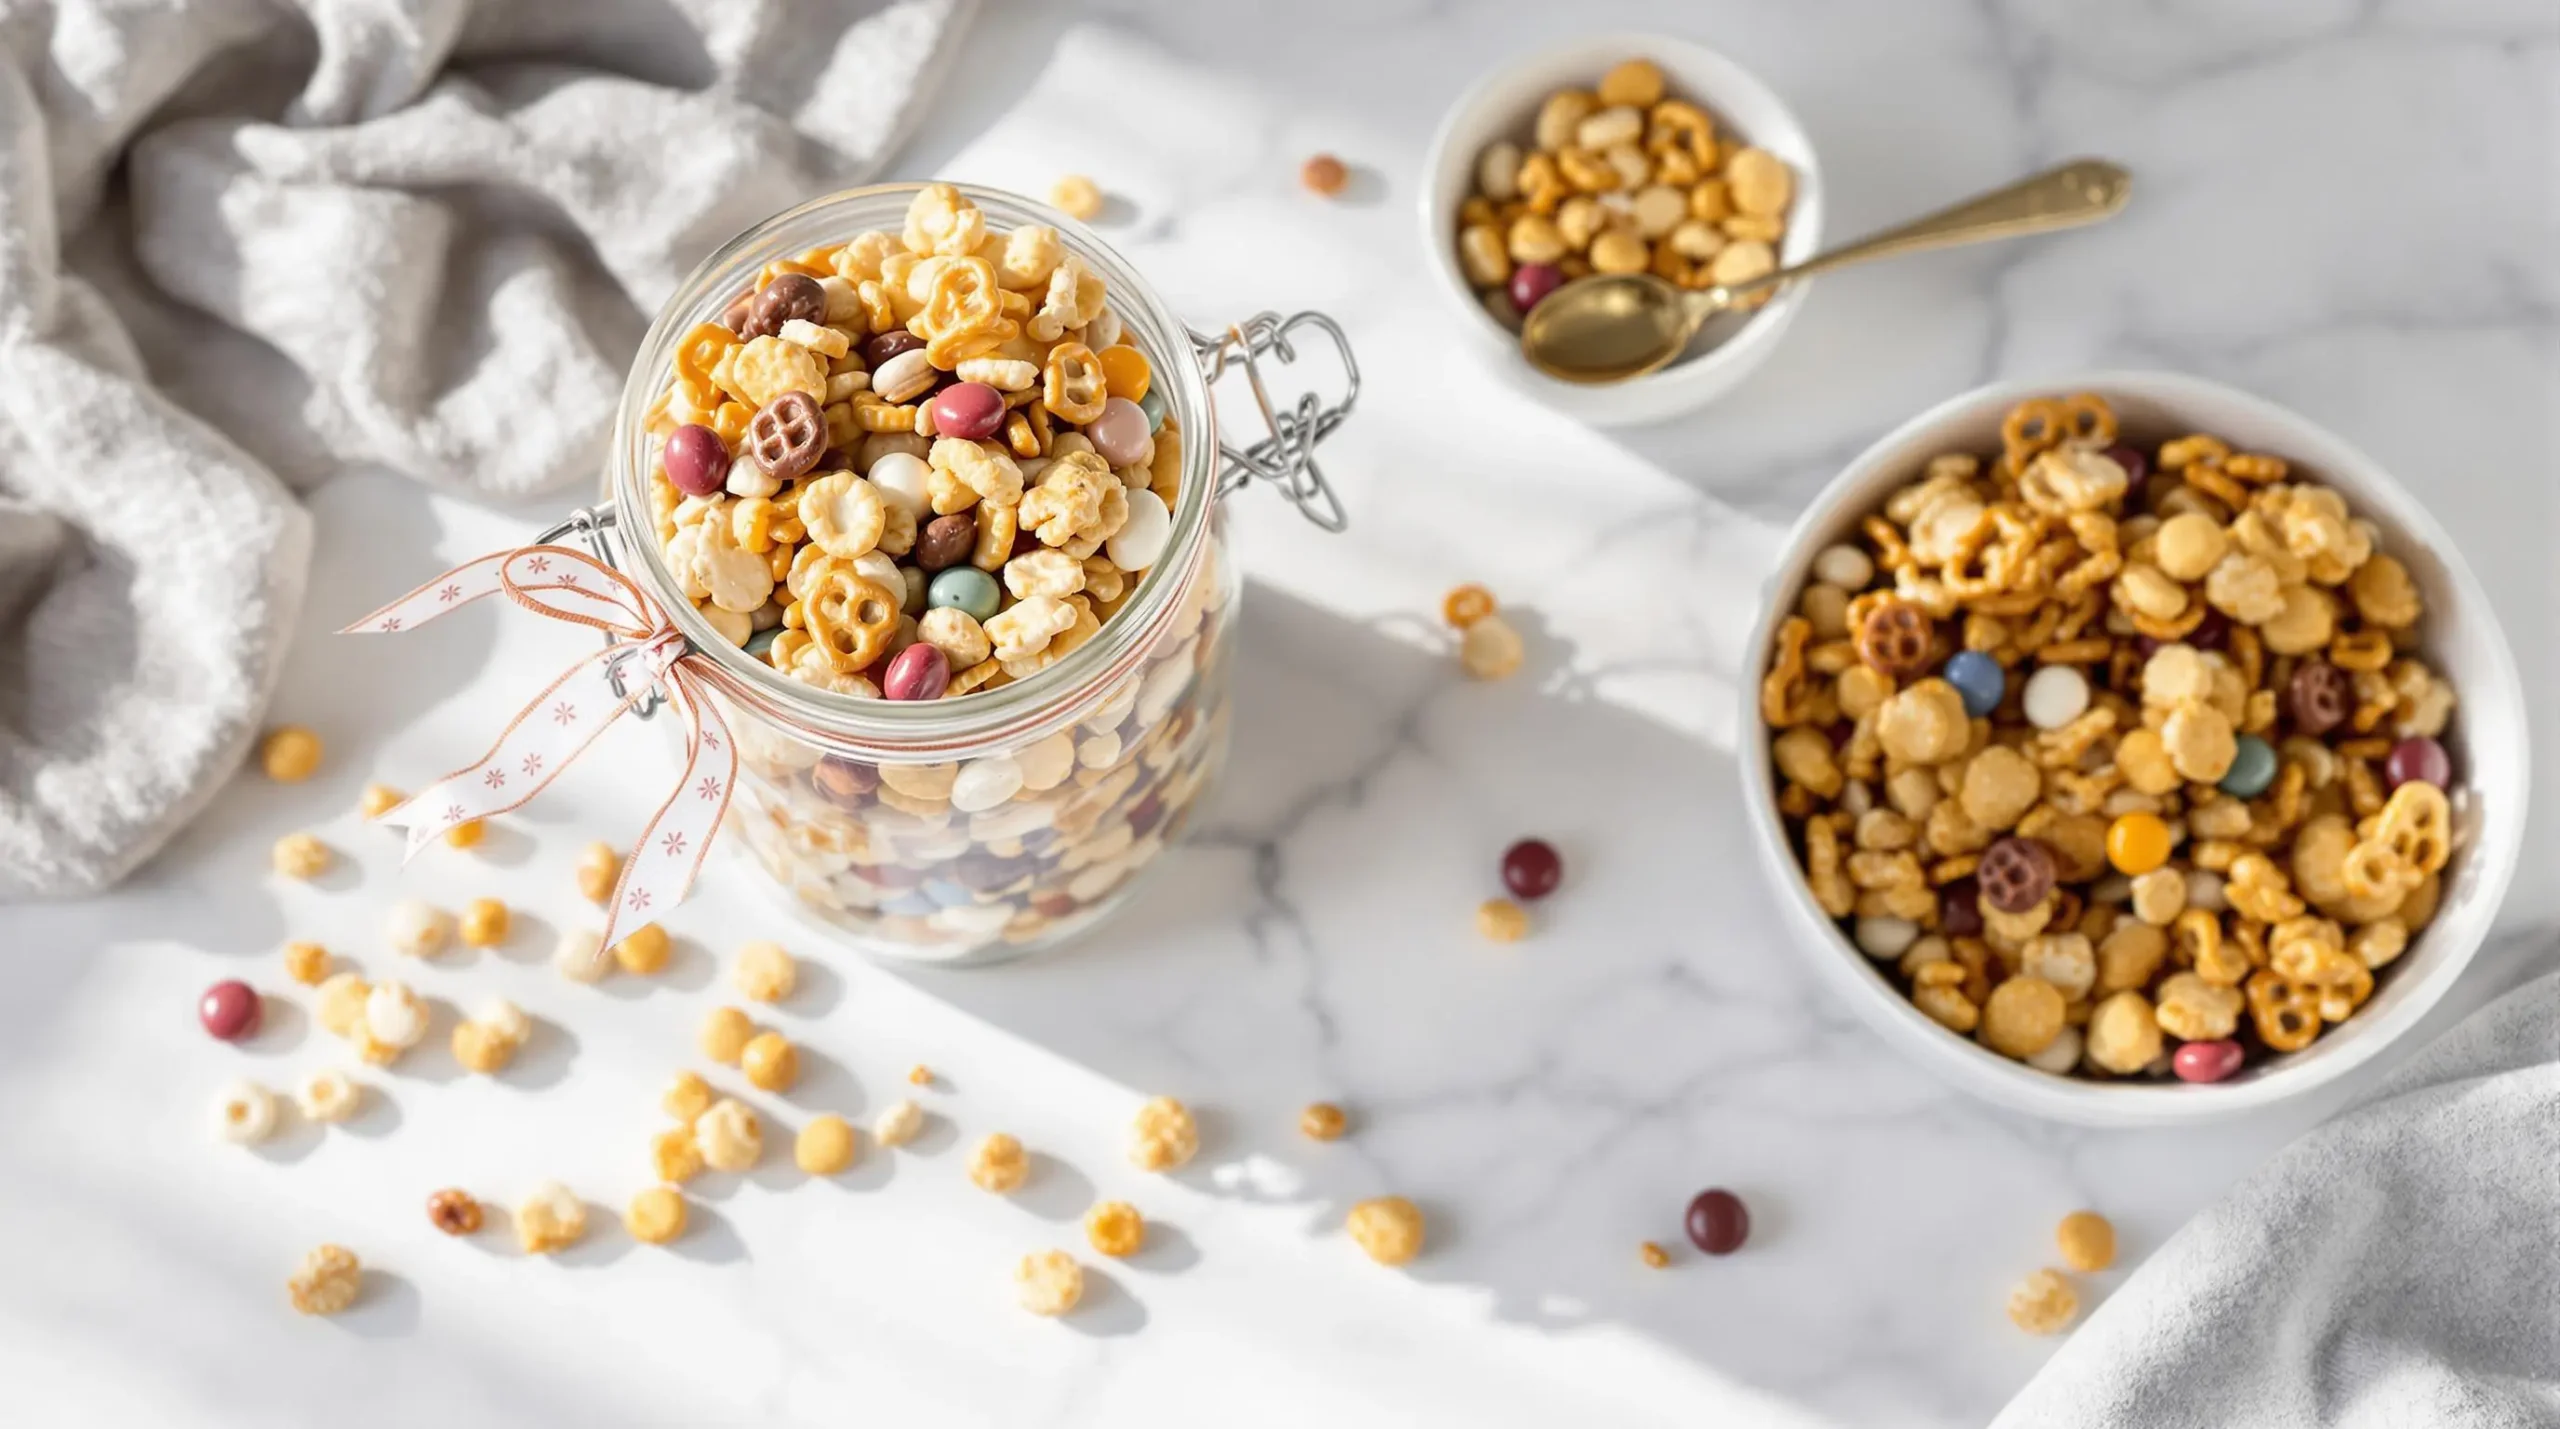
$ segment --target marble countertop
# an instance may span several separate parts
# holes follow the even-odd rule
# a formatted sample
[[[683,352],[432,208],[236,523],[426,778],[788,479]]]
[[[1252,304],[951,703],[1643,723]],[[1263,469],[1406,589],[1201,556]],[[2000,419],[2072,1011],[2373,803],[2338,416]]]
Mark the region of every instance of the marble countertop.
[[[310,610],[275,712],[326,733],[330,762],[303,787],[239,778],[167,852],[112,898],[0,912],[12,986],[0,1015],[0,1366],[27,1423],[625,1425],[1979,1424],[2050,1352],[2005,1323],[2001,1302],[2070,1208],[2103,1208],[2134,1264],[2291,1135],[2363,1094],[2394,1056],[2297,1107],[2174,1134],[2086,1132],[2010,1117],[1936,1085],[1861,1029],[1787,943],[1747,855],[1729,746],[1733,679],[1775,532],[1845,459],[1907,414],[1983,380],[2112,365],[2172,367],[2240,384],[2326,422],[2403,474],[2455,536],[2497,603],[2550,741],[2560,355],[2552,106],[2560,30],[2543,2],[2206,7],[1819,2],[1119,4],[1076,11],[991,4],[953,85],[896,171],[1039,190],[1084,170],[1114,195],[1108,230],[1195,321],[1314,306],[1350,329],[1369,387],[1328,456],[1356,524],[1327,538],[1259,492],[1236,503],[1246,593],[1234,764],[1203,831],[1114,927],[1063,956],[993,971],[898,971],[839,956],[726,861],[667,923],[679,953],[666,977],[573,986],[544,964],[552,932],[582,914],[570,867],[585,840],[628,837],[660,795],[661,734],[629,724],[475,854],[433,849],[408,870],[352,810],[367,779],[410,785],[475,757],[494,722],[584,645],[485,608],[397,642],[332,641],[323,630],[445,565],[523,538],[550,512],[491,512],[364,473],[322,487]],[[1820,149],[1841,237],[2078,152],[2119,157],[2140,176],[2132,210],[2104,230],[1826,277],[1773,362],[1708,415],[1604,434],[1523,405],[1452,348],[1414,245],[1416,169],[1438,111],[1487,64],[1549,38],[1672,27],[1752,64],[1800,109]],[[197,1034],[193,996],[219,976],[286,991],[275,947],[310,937],[383,972],[382,910],[398,895],[453,905],[484,894],[516,904],[525,927],[506,948],[407,970],[437,1000],[512,996],[542,1021],[524,1062],[501,1080],[464,1077],[434,1039],[374,1086],[361,1120],[242,1152],[205,1134],[213,1088],[244,1072],[280,1088],[341,1051],[286,999],[245,1050]],[[875,1112],[930,1063],[932,1131],[824,1186],[776,1171],[708,1192],[678,1247],[634,1246],[611,1220],[643,1178],[657,1101],[739,940],[778,937],[810,962],[809,986],[776,1019],[813,1054],[784,1114]],[[554,1264],[433,1233],[420,1202],[447,1183],[505,1202],[544,1176],[587,1194],[601,1229]],[[1076,1217],[1102,1195],[1133,1199],[1159,1224],[1148,1252],[1097,1271],[1089,1307],[1055,1324],[1012,1308],[1009,1266],[1026,1249],[1082,1245]],[[1474,578],[1526,612],[1530,671],[1495,687],[1466,683],[1429,615],[1446,586]],[[1560,843],[1572,872],[1532,941],[1495,949],[1470,930],[1503,842],[1534,830]],[[2524,932],[2560,920],[2560,887],[2521,879],[2495,940],[2420,1037],[2527,975]],[[1393,1190],[1427,1208],[1433,1248],[1405,1274],[1369,1265],[1338,1229],[1350,1201]],[[280,1281],[317,1241],[350,1244],[375,1268],[364,1305],[334,1322],[287,1314]],[[1165,1092],[1202,1110],[1204,1153],[1170,1179],[1128,1168],[1118,1139],[1138,1099]],[[1680,1245],[1681,1206],[1710,1183],[1740,1190],[1756,1218],[1746,1252],[1710,1263]],[[997,1200],[967,1185],[966,1142],[998,1128],[1039,1154],[1026,1192]],[[308,887],[265,874],[270,841],[312,827],[346,856]],[[1317,1097],[1349,1106],[1356,1132],[1333,1146],[1298,1138],[1296,1110]],[[1356,168],[1343,201],[1303,195],[1296,166],[1327,149]],[[2526,867],[2552,865],[2555,760],[2543,760]],[[1669,1271],[1637,1262],[1645,1238],[1676,1247]]]

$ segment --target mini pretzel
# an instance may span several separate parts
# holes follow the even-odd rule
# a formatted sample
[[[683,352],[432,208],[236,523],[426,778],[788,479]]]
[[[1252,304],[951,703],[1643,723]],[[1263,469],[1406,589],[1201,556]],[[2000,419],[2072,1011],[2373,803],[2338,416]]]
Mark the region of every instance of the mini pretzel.
[[[2310,985],[2289,979],[2271,969],[2261,968],[2248,978],[2244,990],[2259,1037],[2272,1051],[2291,1052],[2306,1048],[2317,1036],[2321,1027],[2318,990]]]
[[[2130,621],[2138,632],[2155,640],[2168,641],[2181,641],[2200,626],[2208,613],[2210,607],[2201,601],[2190,602],[2186,611],[2175,619],[2164,621],[2135,612],[2128,612]]]
[[[1797,615],[1781,622],[1772,664],[1761,685],[1761,717],[1773,728],[1787,728],[1804,721],[1807,690],[1805,686],[1805,654],[1812,628],[1810,622]]]
[[[1108,395],[1106,378],[1097,358],[1090,348],[1079,342],[1063,342],[1051,349],[1046,363],[1042,393],[1044,403],[1052,414],[1079,425],[1091,422],[1100,416]]]
[[[2011,836],[1996,841],[1985,850],[1975,873],[1985,902],[1991,909],[2008,914],[2022,914],[2039,905],[2053,888],[2058,871],[2051,847],[2036,839]]]
[[[2005,417],[2001,431],[2005,456],[2014,462],[2022,455],[2030,456],[2059,444],[2071,430],[2071,413],[2065,402],[2047,398],[2036,398],[2018,404]]]
[[[2398,786],[2387,799],[2381,811],[2375,837],[2391,849],[2394,854],[2422,874],[2439,871],[2448,861],[2452,839],[2449,801],[2442,788],[2413,779]]]
[[[740,334],[746,338],[779,333],[787,322],[797,320],[822,324],[826,308],[826,296],[816,279],[805,272],[787,270],[774,273],[751,302],[747,319],[748,329]]]
[[[881,585],[857,573],[849,562],[825,564],[813,572],[802,601],[805,625],[816,652],[838,673],[853,674],[872,666],[884,654],[898,630],[900,599]]]
[[[827,429],[819,403],[805,392],[793,390],[784,392],[755,413],[747,425],[747,449],[757,466],[770,476],[785,480],[800,476],[814,468],[827,446]]]
[[[1916,607],[1897,598],[1886,598],[1867,610],[1856,632],[1856,649],[1865,663],[1900,682],[1928,672],[1934,661],[1936,638],[1934,624]]]
[[[673,361],[680,377],[708,385],[711,372],[720,359],[739,345],[738,335],[719,323],[706,322],[697,325],[679,340]]]
[[[2118,433],[2118,421],[2110,405],[2099,395],[2080,392],[2062,400],[2063,419],[2069,440],[2100,448],[2114,446]]]

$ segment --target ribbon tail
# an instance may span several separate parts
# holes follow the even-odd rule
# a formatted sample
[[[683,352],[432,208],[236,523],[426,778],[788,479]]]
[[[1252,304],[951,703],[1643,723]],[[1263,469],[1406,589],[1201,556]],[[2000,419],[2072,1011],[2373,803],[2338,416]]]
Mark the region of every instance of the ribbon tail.
[[[501,572],[513,550],[489,554],[448,571],[340,629],[339,634],[395,633],[420,626],[502,589]]]
[[[601,933],[608,948],[617,940],[617,928],[626,915],[642,922],[659,910],[671,908],[687,897],[731,800],[737,769],[737,752],[725,718],[689,669],[676,665],[660,682],[685,723],[687,758],[677,785],[651,818],[624,863]]]
[[[639,649],[637,642],[603,648],[570,668],[537,695],[519,712],[480,759],[443,777],[380,816],[379,822],[408,831],[404,862],[455,825],[511,811],[537,795],[640,696],[616,694],[611,680],[614,661]]]

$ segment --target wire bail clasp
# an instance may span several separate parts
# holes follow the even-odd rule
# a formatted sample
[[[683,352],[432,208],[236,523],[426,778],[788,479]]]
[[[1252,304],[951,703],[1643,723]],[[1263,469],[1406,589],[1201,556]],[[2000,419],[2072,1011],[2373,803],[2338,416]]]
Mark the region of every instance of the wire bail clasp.
[[[1233,362],[1241,367],[1268,434],[1244,449],[1221,439],[1222,466],[1215,492],[1220,498],[1257,480],[1273,485],[1314,524],[1336,534],[1347,528],[1347,516],[1317,461],[1314,448],[1351,413],[1359,391],[1359,372],[1347,337],[1329,316],[1308,310],[1283,318],[1271,311],[1258,314],[1215,335],[1190,333],[1206,382],[1213,387]],[[1259,361],[1267,355],[1283,365],[1294,363],[1298,356],[1289,339],[1292,329],[1313,328],[1331,341],[1343,371],[1343,389],[1332,405],[1324,405],[1315,392],[1305,392],[1286,410],[1274,406]]]

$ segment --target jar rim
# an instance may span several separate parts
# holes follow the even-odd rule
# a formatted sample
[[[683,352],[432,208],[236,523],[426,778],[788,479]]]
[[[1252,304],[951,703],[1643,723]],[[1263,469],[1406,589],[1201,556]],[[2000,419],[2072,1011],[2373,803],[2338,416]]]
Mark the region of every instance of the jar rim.
[[[721,636],[682,593],[656,542],[647,481],[651,463],[646,414],[662,392],[680,335],[722,313],[742,280],[766,263],[873,228],[898,231],[908,203],[924,182],[865,185],[822,195],[765,218],[726,242],[699,263],[662,305],[629,370],[614,429],[606,483],[616,511],[622,564],[664,608],[695,653],[734,678],[720,681],[725,693],[804,735],[821,736],[852,753],[945,759],[1032,739],[1069,722],[1137,666],[1169,624],[1205,555],[1218,466],[1214,409],[1189,331],[1127,259],[1074,219],[1025,196],[977,185],[950,185],[1007,228],[1042,223],[1056,228],[1065,246],[1104,277],[1109,309],[1140,337],[1182,436],[1183,462],[1165,554],[1142,575],[1126,603],[1086,644],[1026,678],[952,700],[896,701],[845,695],[793,679]]]

